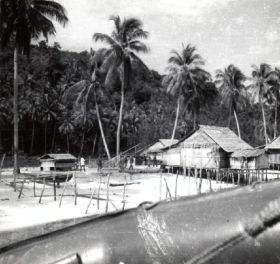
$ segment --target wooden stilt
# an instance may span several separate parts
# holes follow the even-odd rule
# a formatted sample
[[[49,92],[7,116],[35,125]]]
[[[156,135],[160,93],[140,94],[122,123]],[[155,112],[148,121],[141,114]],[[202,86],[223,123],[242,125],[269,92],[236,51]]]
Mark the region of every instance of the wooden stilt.
[[[100,195],[101,181],[101,172],[99,175],[99,185],[97,195],[97,208],[99,211],[99,205]]]
[[[238,177],[237,184],[240,185],[240,174],[241,174],[239,169],[238,171]]]
[[[76,172],[74,172],[74,204],[77,205],[77,183],[76,176]]]
[[[198,190],[197,177],[197,170],[195,167],[194,171],[195,169],[195,180],[197,193],[198,195]]]
[[[199,181],[198,194],[201,194],[202,182],[202,167],[200,170],[200,177]]]
[[[162,190],[162,172],[160,172],[160,176],[159,189],[159,200],[161,200]]]
[[[108,211],[109,197],[109,185],[110,177],[110,173],[108,173],[107,180],[107,187],[106,194],[107,192],[106,198],[106,200],[105,213],[109,212]]]
[[[26,179],[24,177],[22,184],[18,197],[19,200],[20,198],[21,197],[24,185]]]
[[[42,199],[42,198],[45,188],[45,178],[43,178],[43,189],[42,189],[39,201],[40,204]]]
[[[55,176],[53,176],[53,183],[54,197],[54,201],[56,201],[56,185]]]
[[[90,200],[86,209],[85,214],[87,214],[89,208],[92,200],[93,198],[94,192],[95,194],[95,190],[93,187],[91,195]]]
[[[177,197],[177,190],[178,176],[178,170],[177,172],[175,186],[175,201]]]
[[[35,198],[36,196],[36,185],[35,187],[36,181],[36,175],[34,175],[33,180],[33,192]]]
[[[125,208],[125,204],[126,200],[125,199],[126,188],[126,184],[127,182],[125,178],[125,182],[123,190],[123,202],[122,200],[123,204],[122,210],[126,209]]]
[[[59,208],[61,207],[63,197],[66,187],[68,181],[69,173],[67,173],[67,176],[65,181],[64,186],[60,199]]]
[[[232,184],[235,184],[234,177],[234,173],[232,171],[231,175],[232,173]]]
[[[190,189],[191,175],[190,169],[188,166],[188,195],[190,195]]]
[[[268,177],[267,170],[266,168],[265,181],[268,181]]]
[[[166,190],[168,194],[171,201],[172,201],[172,199],[171,194],[169,189],[168,184],[165,178],[164,179],[166,186]]]
[[[207,177],[209,184],[209,192],[212,192],[212,188],[211,175],[212,171],[207,171]]]

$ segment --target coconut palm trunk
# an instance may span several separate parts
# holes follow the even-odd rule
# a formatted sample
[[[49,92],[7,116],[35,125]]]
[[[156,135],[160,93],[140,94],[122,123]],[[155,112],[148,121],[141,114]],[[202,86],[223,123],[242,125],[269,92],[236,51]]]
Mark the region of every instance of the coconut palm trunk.
[[[19,172],[18,163],[18,49],[17,46],[14,50],[14,89],[13,108],[13,112],[14,118],[13,116],[14,122],[14,189],[16,192],[16,185],[17,173]]]
[[[171,139],[171,145],[172,145],[174,140],[177,127],[178,121],[180,110],[180,96],[177,101],[177,103],[176,116],[174,125]]]
[[[67,153],[71,152],[70,151],[69,137],[69,133],[67,131],[66,135],[67,143]]]
[[[116,156],[119,156],[120,150],[120,143],[121,129],[123,112],[124,102],[124,92],[128,82],[128,62],[126,57],[123,62],[123,75],[121,89],[121,103],[120,107],[118,124],[117,131],[117,137],[116,142],[117,140],[116,152]]]
[[[45,127],[44,131],[45,129],[44,134],[45,140],[44,138],[45,144],[45,155],[47,152],[47,128],[48,130],[47,123],[47,119],[45,122]]]
[[[35,128],[35,123],[33,119],[32,122],[32,129],[31,140],[30,151],[30,155],[32,155],[33,151],[34,140]]]
[[[268,142],[267,132],[266,125],[266,121],[264,107],[262,102],[260,99],[260,104],[262,113],[263,123],[264,131],[265,143],[267,146]]]
[[[100,130],[102,139],[103,141],[104,146],[108,159],[111,159],[110,153],[107,145],[106,139],[104,133],[102,124],[100,115],[99,108],[96,97],[96,94],[94,90],[95,103],[97,116],[97,117]],[[96,140],[96,135],[95,137],[95,141],[93,142],[97,141]],[[94,144],[94,148],[95,147],[95,143]]]
[[[277,125],[278,111],[278,92],[276,95],[275,109],[275,113],[274,128],[274,140],[277,136]]]
[[[235,110],[234,108],[233,111],[236,123],[238,134],[239,138],[241,138],[240,129],[239,123],[236,111]]]

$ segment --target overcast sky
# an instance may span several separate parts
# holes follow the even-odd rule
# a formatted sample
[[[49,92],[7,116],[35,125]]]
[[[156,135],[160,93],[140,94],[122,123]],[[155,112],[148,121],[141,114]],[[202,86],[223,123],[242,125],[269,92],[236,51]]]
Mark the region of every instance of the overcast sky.
[[[102,45],[92,42],[92,35],[97,32],[110,34],[113,27],[113,22],[108,20],[110,15],[117,14],[121,17],[136,17],[142,20],[144,24],[144,29],[151,34],[147,42],[150,48],[150,54],[140,55],[149,67],[163,73],[166,67],[168,58],[172,49],[180,50],[183,43],[190,43],[196,47],[198,52],[206,61],[205,68],[212,73],[219,68],[224,68],[232,62],[246,73],[250,73],[251,65],[265,62],[280,66],[280,0],[275,0],[57,0],[66,8],[70,22],[65,28],[57,26],[56,40],[60,43],[63,49],[77,51],[89,50],[91,48],[96,49]]]

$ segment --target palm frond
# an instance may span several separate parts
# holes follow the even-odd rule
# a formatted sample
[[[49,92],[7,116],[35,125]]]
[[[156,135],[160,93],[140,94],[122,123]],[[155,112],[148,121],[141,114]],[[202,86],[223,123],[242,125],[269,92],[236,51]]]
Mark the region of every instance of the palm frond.
[[[65,26],[65,25],[68,21],[68,17],[67,17],[65,8],[63,6],[56,2],[47,0],[35,0],[31,1],[31,5],[33,5],[33,8],[39,11],[40,13],[49,17],[56,20],[56,21]]]
[[[149,49],[143,42],[136,40],[134,41],[129,42],[128,47],[129,45],[129,49],[131,49],[133,51],[147,53],[149,52]]]
[[[115,46],[118,45],[115,40],[108,35],[106,34],[100,33],[96,33],[93,35],[93,39],[95,42],[100,41],[105,43],[111,46]]]
[[[117,35],[118,34],[120,33],[121,25],[121,21],[119,16],[117,15],[114,15],[110,16],[109,20],[115,21],[114,22]]]

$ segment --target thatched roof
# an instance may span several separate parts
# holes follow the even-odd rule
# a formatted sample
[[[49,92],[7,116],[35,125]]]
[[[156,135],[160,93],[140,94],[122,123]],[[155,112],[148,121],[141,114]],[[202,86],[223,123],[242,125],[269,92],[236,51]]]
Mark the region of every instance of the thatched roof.
[[[280,137],[279,137],[275,139],[265,147],[265,148],[269,150],[270,149],[280,149]]]
[[[46,154],[40,157],[40,160],[47,159],[62,160],[77,160],[77,158],[71,154],[67,153],[63,153],[59,154]]]
[[[185,147],[198,147],[217,146],[221,148],[226,152],[231,153],[238,150],[245,149],[252,149],[252,147],[240,138],[231,130],[227,127],[210,126],[204,125],[200,125],[198,130],[193,133],[188,137],[176,144],[181,145]]]
[[[231,156],[231,157],[236,158],[252,158],[257,157],[265,153],[265,150],[263,149],[244,149],[242,150],[238,150],[232,153]]]
[[[158,141],[142,152],[145,153],[154,153],[159,152],[163,149],[167,147],[171,146],[171,144],[172,140],[170,139],[159,139]],[[176,139],[175,139],[173,140],[173,144],[175,144],[179,141]]]

